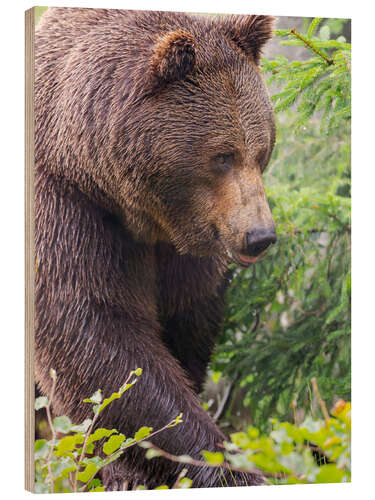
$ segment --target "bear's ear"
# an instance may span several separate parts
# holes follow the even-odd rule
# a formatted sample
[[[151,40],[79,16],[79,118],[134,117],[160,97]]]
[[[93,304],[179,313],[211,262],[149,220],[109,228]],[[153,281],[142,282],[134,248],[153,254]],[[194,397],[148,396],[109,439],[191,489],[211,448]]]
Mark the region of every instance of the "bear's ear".
[[[159,84],[165,84],[180,80],[193,71],[195,66],[195,49],[194,38],[189,33],[182,30],[177,30],[165,34],[159,37],[154,47],[153,55],[151,59],[151,68],[154,78],[156,78]]]
[[[259,16],[255,15],[247,16],[228,16],[223,22],[225,34],[248,56],[252,58],[256,64],[259,64],[261,53],[262,46],[273,36],[273,27],[275,20],[275,18],[271,16]]]

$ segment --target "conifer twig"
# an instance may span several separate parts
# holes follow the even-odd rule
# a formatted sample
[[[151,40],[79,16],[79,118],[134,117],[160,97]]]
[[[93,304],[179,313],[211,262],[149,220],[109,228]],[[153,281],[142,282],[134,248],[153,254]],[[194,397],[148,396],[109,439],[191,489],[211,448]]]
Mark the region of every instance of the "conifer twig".
[[[302,41],[307,46],[326,61],[328,65],[333,65],[334,63],[333,59],[326,56],[325,54],[312,44],[312,42],[308,40],[304,37],[294,28],[289,31],[289,33],[293,35]]]

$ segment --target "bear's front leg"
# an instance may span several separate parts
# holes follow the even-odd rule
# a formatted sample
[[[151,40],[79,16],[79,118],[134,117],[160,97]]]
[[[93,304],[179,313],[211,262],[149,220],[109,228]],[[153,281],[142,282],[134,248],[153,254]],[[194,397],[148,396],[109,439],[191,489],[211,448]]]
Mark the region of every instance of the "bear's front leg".
[[[43,333],[37,338],[38,348],[36,358],[37,375],[44,393],[49,394],[48,371],[53,366],[58,375],[54,408],[55,414],[67,414],[77,423],[90,416],[91,408],[82,401],[100,387],[105,397],[118,390],[124,382],[130,371],[138,367],[143,368],[143,373],[134,386],[118,400],[113,401],[102,413],[97,425],[109,429],[115,428],[131,438],[141,426],[151,426],[155,431],[162,428],[183,412],[183,423],[164,430],[150,439],[156,446],[174,455],[188,454],[197,459],[201,459],[200,450],[216,451],[224,437],[208,415],[201,407],[180,366],[160,340],[156,324],[137,316],[134,310],[129,314],[94,303],[85,302],[80,307],[84,315],[79,323],[73,320],[74,308],[64,311],[64,321],[59,327],[49,322],[48,327],[55,334],[51,342],[43,343]],[[146,460],[144,449],[134,446],[123,454],[116,466],[123,465],[124,479],[144,483],[150,488],[163,484],[173,485],[183,465],[161,458]],[[194,487],[221,486],[220,470],[188,466],[188,475],[194,482]],[[108,487],[121,483],[117,467],[117,473],[108,475]],[[67,347],[68,339],[74,333],[74,345]],[[61,317],[61,311],[57,311],[57,318]],[[225,480],[233,486],[229,477]]]
[[[113,401],[102,413],[97,425],[109,429],[115,429],[131,438],[141,426],[153,427],[154,431],[162,428],[183,412],[183,424],[164,430],[152,438],[156,446],[174,455],[186,454],[201,460],[200,450],[216,451],[224,436],[201,406],[181,365],[163,343],[156,304],[156,268],[152,248],[134,241],[117,220],[95,205],[71,186],[65,186],[48,177],[37,184],[38,201],[36,209],[36,252],[39,265],[36,277],[36,292],[35,357],[36,379],[42,392],[48,396],[51,388],[50,367],[56,370],[58,378],[53,406],[56,415],[69,415],[75,424],[92,415],[91,407],[81,401],[101,389],[105,397],[120,389],[132,369],[143,368],[143,373],[134,386],[118,400]],[[150,488],[163,484],[173,485],[183,465],[161,458],[145,459],[145,449],[135,446],[123,454],[115,467],[123,467],[125,480],[144,483]],[[234,475],[225,473],[226,482],[222,480],[220,470],[188,466],[188,475],[193,481],[195,487],[202,487],[239,484],[233,481]],[[109,473],[108,487],[119,484],[118,468],[116,474]]]

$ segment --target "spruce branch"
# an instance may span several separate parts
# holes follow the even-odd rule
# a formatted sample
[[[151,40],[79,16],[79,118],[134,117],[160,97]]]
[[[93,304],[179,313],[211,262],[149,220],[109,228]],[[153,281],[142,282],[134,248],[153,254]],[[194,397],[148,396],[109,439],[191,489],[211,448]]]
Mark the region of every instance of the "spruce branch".
[[[328,57],[321,51],[316,47],[314,45],[311,40],[308,40],[303,36],[294,28],[289,31],[289,34],[293,35],[300,40],[308,47],[326,61],[328,65],[332,65],[334,64],[334,60],[333,59]]]

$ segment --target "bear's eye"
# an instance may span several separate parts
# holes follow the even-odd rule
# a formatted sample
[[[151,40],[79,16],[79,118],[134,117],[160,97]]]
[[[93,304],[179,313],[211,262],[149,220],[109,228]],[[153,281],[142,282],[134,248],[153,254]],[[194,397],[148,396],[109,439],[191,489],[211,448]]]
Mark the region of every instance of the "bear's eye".
[[[256,156],[256,161],[262,173],[264,171],[266,167],[268,162],[267,163],[268,158],[267,151],[263,150],[260,150]]]
[[[232,168],[234,163],[234,156],[233,152],[228,154],[220,154],[214,157],[214,161],[213,162],[215,169],[222,173],[226,172]]]

